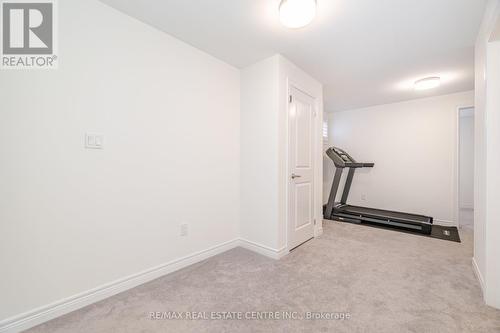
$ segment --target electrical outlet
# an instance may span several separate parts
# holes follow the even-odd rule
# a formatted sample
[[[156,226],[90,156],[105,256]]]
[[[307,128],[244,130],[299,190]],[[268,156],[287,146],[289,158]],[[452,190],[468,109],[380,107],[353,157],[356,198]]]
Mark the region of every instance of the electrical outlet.
[[[180,236],[184,237],[188,236],[188,224],[181,224],[180,227]]]
[[[361,199],[362,201],[366,201],[367,199],[367,195],[365,194],[361,194]]]

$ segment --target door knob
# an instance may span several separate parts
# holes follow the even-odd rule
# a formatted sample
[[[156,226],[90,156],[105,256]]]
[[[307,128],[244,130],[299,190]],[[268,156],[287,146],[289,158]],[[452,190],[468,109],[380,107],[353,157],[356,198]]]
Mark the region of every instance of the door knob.
[[[293,179],[302,177],[299,175],[295,175],[297,174],[292,173],[291,178]]]

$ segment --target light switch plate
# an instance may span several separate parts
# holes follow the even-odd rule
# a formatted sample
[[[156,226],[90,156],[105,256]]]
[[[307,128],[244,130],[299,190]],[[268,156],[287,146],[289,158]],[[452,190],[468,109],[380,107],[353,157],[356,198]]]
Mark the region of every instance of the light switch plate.
[[[102,134],[96,133],[87,132],[85,135],[85,148],[90,149],[103,149],[104,143],[104,137]]]

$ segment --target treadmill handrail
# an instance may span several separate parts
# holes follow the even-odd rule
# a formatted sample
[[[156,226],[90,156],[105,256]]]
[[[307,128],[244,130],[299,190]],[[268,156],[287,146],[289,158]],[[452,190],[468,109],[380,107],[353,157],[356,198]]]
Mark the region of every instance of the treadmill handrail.
[[[350,168],[359,168],[370,167],[374,167],[374,163],[363,163],[355,162],[357,163],[346,162],[345,165],[345,167]]]

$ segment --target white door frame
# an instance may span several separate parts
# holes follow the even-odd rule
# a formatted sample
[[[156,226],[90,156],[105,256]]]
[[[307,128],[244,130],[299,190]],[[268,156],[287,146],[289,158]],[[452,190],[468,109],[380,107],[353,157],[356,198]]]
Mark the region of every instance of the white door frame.
[[[291,189],[289,180],[290,170],[289,156],[290,142],[289,133],[290,135],[289,120],[290,105],[289,100],[291,93],[292,87],[307,95],[313,99],[314,113],[314,138],[313,153],[314,159],[313,166],[314,170],[313,175],[313,200],[314,208],[313,212],[314,226],[314,237],[319,237],[322,233],[322,195],[318,195],[318,189],[322,190],[322,176],[322,163],[322,129],[322,119],[323,115],[321,102],[317,96],[302,85],[294,81],[288,77],[286,89],[286,124],[286,141],[285,150],[286,168],[284,176],[286,184],[285,203],[286,245],[288,252],[293,248],[290,245],[290,225],[289,212],[290,206],[289,202]],[[318,153],[320,157],[318,160]]]
[[[454,192],[454,219],[455,225],[458,229],[460,226],[460,114],[461,110],[475,108],[474,104],[466,106],[457,106],[455,114],[455,128],[456,126],[455,135],[455,154],[454,161],[455,167]],[[474,117],[475,119],[475,112]]]

